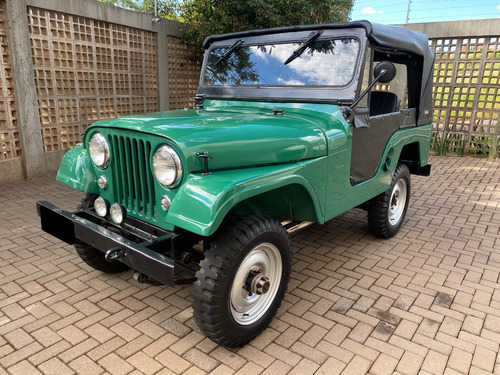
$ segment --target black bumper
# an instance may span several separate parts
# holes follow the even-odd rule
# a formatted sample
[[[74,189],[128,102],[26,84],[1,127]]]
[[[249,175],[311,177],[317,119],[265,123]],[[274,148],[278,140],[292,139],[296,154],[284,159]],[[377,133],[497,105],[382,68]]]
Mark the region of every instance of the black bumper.
[[[157,248],[170,249],[173,240],[177,235],[172,232],[163,232],[161,236],[151,238],[142,242],[137,242],[127,238],[122,235],[108,229],[100,225],[90,216],[84,217],[81,212],[72,213],[61,209],[46,201],[37,201],[37,213],[41,219],[41,226],[42,230],[71,245],[77,240],[88,244],[106,254],[106,259],[113,261],[120,261],[133,269],[150,277],[163,284],[170,286],[175,286],[174,271],[176,261],[150,248]]]

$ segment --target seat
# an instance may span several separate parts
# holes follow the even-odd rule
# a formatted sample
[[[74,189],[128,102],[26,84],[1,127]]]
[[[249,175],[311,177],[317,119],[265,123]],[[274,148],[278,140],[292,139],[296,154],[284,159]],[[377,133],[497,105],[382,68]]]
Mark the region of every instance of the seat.
[[[398,111],[399,101],[398,97],[394,93],[381,91],[371,91],[370,108],[370,117],[385,114],[396,112]]]

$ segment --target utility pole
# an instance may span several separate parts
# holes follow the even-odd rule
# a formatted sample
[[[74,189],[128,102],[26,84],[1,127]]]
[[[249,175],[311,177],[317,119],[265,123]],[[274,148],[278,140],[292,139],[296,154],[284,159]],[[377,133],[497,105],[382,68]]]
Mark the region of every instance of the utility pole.
[[[406,19],[406,24],[410,23],[409,22],[409,18],[410,10],[411,0],[408,0],[408,5]]]

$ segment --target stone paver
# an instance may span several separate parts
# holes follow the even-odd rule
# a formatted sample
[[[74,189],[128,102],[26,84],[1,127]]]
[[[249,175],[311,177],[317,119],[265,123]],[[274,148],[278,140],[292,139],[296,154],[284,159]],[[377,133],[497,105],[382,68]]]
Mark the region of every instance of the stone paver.
[[[48,200],[66,209],[75,207],[82,194],[54,181],[54,176],[0,186],[0,374],[206,374],[419,374],[437,374],[500,373],[500,161],[466,157],[431,157],[433,172],[430,178],[413,176],[411,204],[405,224],[397,236],[389,240],[376,239],[368,232],[365,212],[352,210],[322,226],[313,225],[293,233],[294,267],[289,289],[282,306],[271,326],[244,348],[231,350],[219,347],[201,335],[193,319],[190,304],[191,286],[155,287],[136,283],[131,271],[118,275],[107,275],[90,269],[78,258],[73,249],[41,231],[34,204],[36,200]]]

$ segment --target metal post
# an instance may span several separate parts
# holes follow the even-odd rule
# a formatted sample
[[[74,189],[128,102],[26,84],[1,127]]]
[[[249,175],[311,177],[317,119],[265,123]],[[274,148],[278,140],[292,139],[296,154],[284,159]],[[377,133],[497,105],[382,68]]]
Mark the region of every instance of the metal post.
[[[36,89],[33,61],[31,53],[30,40],[27,18],[27,7],[26,0],[7,0],[7,13],[9,37],[9,43],[11,55],[12,73],[16,94],[20,139],[22,150],[24,164],[25,178],[28,179],[46,174],[46,170],[45,156],[41,131],[40,116],[38,110],[38,99]]]
[[[411,0],[409,0],[408,3],[407,13],[406,20],[406,24],[410,23],[409,22],[409,16],[410,12]]]

